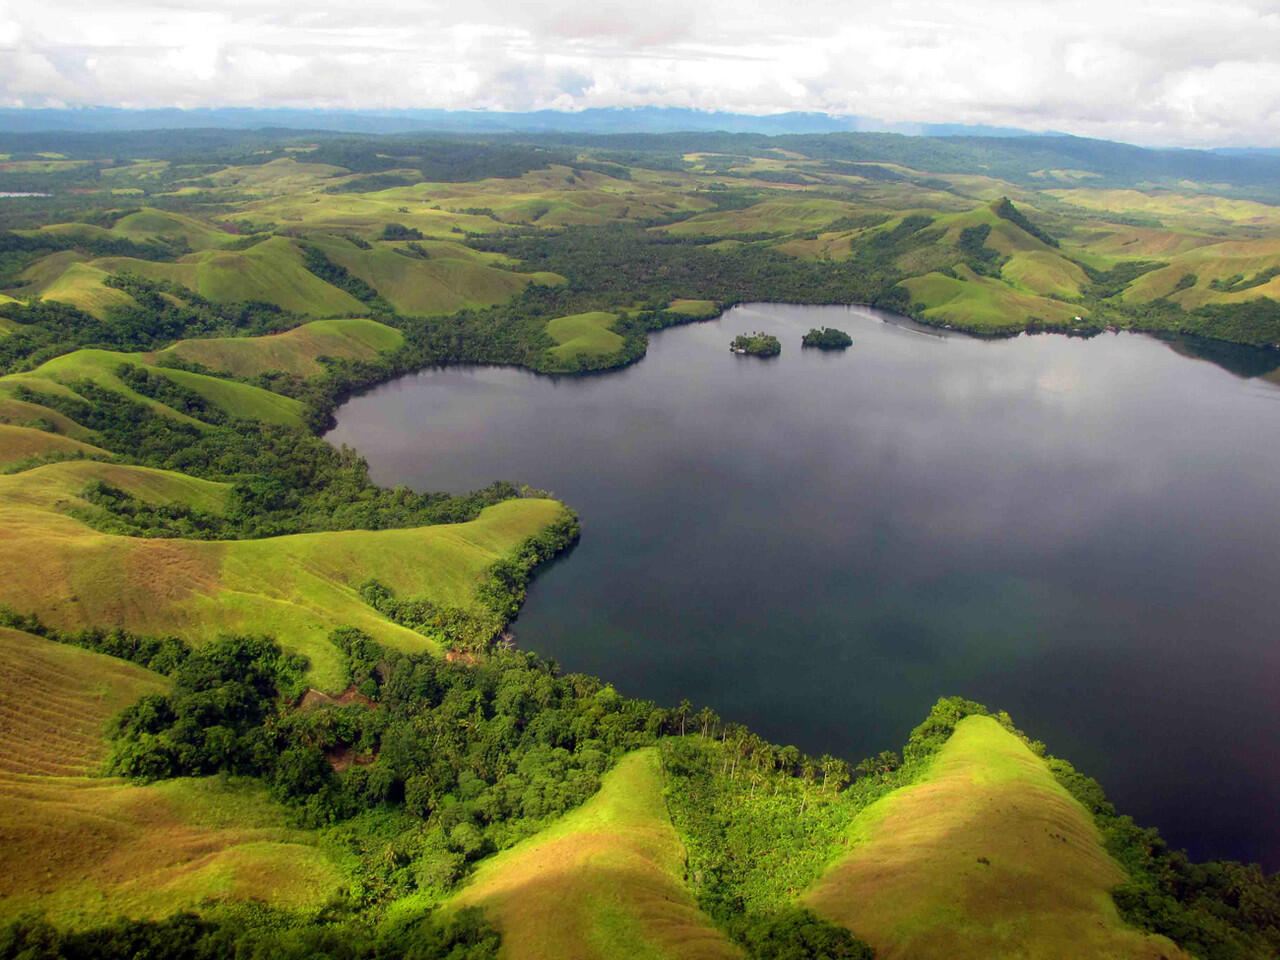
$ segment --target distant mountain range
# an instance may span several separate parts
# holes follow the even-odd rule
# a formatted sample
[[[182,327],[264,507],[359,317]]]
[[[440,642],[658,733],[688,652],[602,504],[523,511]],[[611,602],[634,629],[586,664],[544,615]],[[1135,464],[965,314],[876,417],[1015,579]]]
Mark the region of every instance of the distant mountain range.
[[[440,110],[344,111],[239,108],[130,110],[94,107],[63,109],[0,109],[0,152],[23,156],[52,151],[79,158],[143,156],[173,160],[233,163],[274,155],[291,143],[325,144],[311,156],[363,173],[377,173],[396,164],[363,138],[381,138],[384,151],[424,150],[429,140],[440,157],[448,141],[486,142],[491,153],[534,145],[550,156],[587,148],[623,164],[679,164],[682,154],[702,152],[748,156],[783,148],[831,162],[892,163],[918,171],[949,174],[978,173],[1038,188],[1057,181],[1075,183],[1084,175],[1091,187],[1185,188],[1280,203],[1280,149],[1236,147],[1211,150],[1145,147],[1062,134],[960,124],[887,124],[865,117],[796,112],[766,116],[653,107],[521,113]],[[8,190],[34,189],[13,174],[9,175]],[[437,168],[431,176],[448,180],[453,176]]]
[[[278,128],[372,134],[423,132],[477,133],[658,133],[718,131],[774,135],[846,132],[887,132],[938,137],[957,136],[1009,137],[1038,135],[1030,131],[996,126],[952,124],[894,123],[863,116],[796,112],[760,116],[679,108],[596,108],[573,112],[547,110],[532,112],[421,110],[381,110],[357,111],[274,108],[126,109],[103,107],[59,109],[0,109],[0,130],[7,132],[71,131],[88,132],[198,128],[245,129]]]

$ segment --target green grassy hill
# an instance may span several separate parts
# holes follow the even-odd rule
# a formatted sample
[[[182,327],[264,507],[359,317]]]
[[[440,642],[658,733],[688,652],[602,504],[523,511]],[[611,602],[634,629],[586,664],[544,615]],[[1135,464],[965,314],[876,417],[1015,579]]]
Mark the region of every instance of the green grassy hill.
[[[53,254],[40,260],[20,276],[21,285],[9,289],[15,297],[35,296],[69,304],[102,319],[109,306],[133,304],[129,295],[102,284],[111,273],[129,272],[148,279],[177,283],[215,302],[257,301],[274,304],[284,309],[311,316],[357,315],[368,310],[360,301],[310,273],[303,264],[302,254],[295,243],[284,237],[271,237],[244,251],[205,249],[185,256],[174,262],[157,262],[122,256],[98,257],[86,263],[82,255],[69,252]]]
[[[935,273],[909,279],[902,284],[910,293],[912,302],[923,308],[920,316],[925,320],[977,333],[1012,333],[1024,328],[1030,318],[1062,323],[1077,315],[1087,315],[1090,311],[1086,308],[1016,291],[1001,281],[977,275],[963,266],[955,268],[956,277]]]
[[[80,454],[109,456],[108,452],[79,440],[38,429],[8,424],[0,424],[0,467],[10,466],[32,457],[51,454],[72,455]]]
[[[149,366],[142,362],[144,355],[89,349],[77,351],[55,358],[29,372],[0,377],[0,396],[11,395],[16,386],[24,386],[35,391],[70,392],[70,385],[81,379],[91,380],[101,386],[122,394],[167,416],[192,423],[200,422],[158,401],[135,392],[121,380],[115,371],[121,363],[133,363],[193,391],[232,416],[247,417],[284,425],[301,425],[303,408],[300,402],[251,385],[181,370]]]
[[[429,251],[428,259],[422,259],[405,243],[378,243],[365,250],[346,240],[328,238],[317,243],[329,259],[371,285],[400,312],[409,315],[432,315],[449,314],[465,308],[488,306],[506,301],[533,281],[544,282],[561,278],[531,276],[492,266],[474,256],[438,255]]]
[[[71,265],[84,262],[90,259],[89,255],[73,250],[64,250],[40,257],[20,271],[14,278],[15,282],[8,288],[13,297],[22,298],[40,295],[47,286],[59,278]]]
[[[277,335],[262,337],[209,338],[180,341],[172,346],[144,355],[151,364],[170,356],[200,364],[212,370],[240,377],[252,377],[265,373],[277,371],[308,377],[324,371],[317,359],[323,356],[352,359],[371,359],[380,353],[392,350],[401,345],[404,336],[397,330],[372,320],[355,318],[317,320]]]
[[[1183,191],[1155,190],[1078,188],[1074,189],[1050,189],[1044,193],[1068,204],[1103,214],[1126,213],[1139,214],[1190,226],[1212,230],[1243,224],[1264,224],[1272,228],[1280,225],[1280,209],[1270,204],[1201,193],[1192,188]]]
[[[93,435],[92,431],[82,427],[68,417],[45,406],[15,399],[11,396],[0,396],[0,424],[6,424],[29,427],[40,422],[42,430],[77,439],[86,440],[92,439]]]
[[[618,318],[615,314],[599,311],[555,318],[547,322],[546,331],[558,345],[550,351],[553,357],[566,368],[571,368],[576,356],[599,357],[617,353],[622,348],[624,341],[612,328]]]
[[[74,483],[100,477],[155,501],[156,495],[207,508],[219,495],[217,486],[171,474],[162,485],[153,470],[131,482],[128,478],[140,468],[81,466],[70,480],[68,468],[60,464],[0,477],[0,537],[26,545],[21,554],[9,551],[0,556],[0,601],[66,630],[106,624],[152,635],[178,634],[197,644],[226,632],[267,633],[311,659],[313,685],[330,691],[343,686],[338,653],[326,638],[333,627],[356,625],[391,647],[408,650],[443,650],[438,642],[387,620],[364,602],[357,589],[368,578],[380,580],[401,595],[469,609],[476,603],[474,591],[482,570],[555,520],[564,508],[554,500],[514,499],[488,508],[473,522],[404,529],[303,534],[255,540],[219,542],[136,538],[99,533],[67,513],[89,505],[77,498]]]
[[[65,513],[70,509],[85,510],[88,502],[78,501],[85,484],[100,480],[151,504],[180,504],[207,512],[222,513],[226,506],[232,485],[196,478],[177,472],[123,464],[84,460],[70,460],[46,464],[0,477],[0,497],[8,504],[21,503],[41,509]]]
[[[261,785],[249,782],[185,779],[144,787],[96,776],[105,754],[103,730],[109,718],[142,695],[166,690],[166,680],[123,661],[0,627],[0,828],[6,869],[0,872],[0,922],[31,911],[51,912],[66,926],[103,923],[117,916],[158,917],[224,900],[260,902],[282,907],[317,907],[337,892],[340,876],[309,834],[287,826],[286,810],[269,802]]]
[[[138,242],[154,238],[161,238],[180,241],[194,250],[202,250],[224,246],[236,240],[236,236],[214,227],[199,218],[169,211],[147,207],[118,219],[111,229],[113,233]]]
[[[300,161],[289,156],[260,164],[227,167],[211,175],[208,179],[217,187],[234,189],[236,193],[255,195],[263,197],[295,193],[319,186],[335,177],[348,173],[345,168],[330,164]]]
[[[1058,254],[1048,251],[1026,251],[1013,254],[1002,269],[1002,277],[1013,285],[1039,295],[1066,298],[1078,298],[1088,283],[1088,277],[1079,265]]]
[[[799,194],[791,198],[770,200],[738,210],[703,213],[661,229],[676,235],[727,235],[767,233],[793,233],[820,228],[834,221],[866,212],[866,208],[848,202],[826,199],[811,199]]]
[[[1123,292],[1125,302],[1142,303],[1163,297],[1189,309],[1212,303],[1237,303],[1261,297],[1280,299],[1280,240],[1265,241],[1230,241],[1195,247],[1170,258],[1168,266],[1142,275]]]
[[[657,219],[678,211],[707,209],[708,201],[690,196],[681,188],[687,186],[679,176],[636,176],[633,171],[630,179],[619,179],[595,170],[577,169],[554,163],[545,169],[532,170],[515,179],[491,178],[462,183],[424,183],[411,187],[386,191],[382,196],[420,202],[428,196],[442,207],[458,211],[485,209],[493,212],[487,229],[499,228],[503,224],[520,224],[546,228],[603,224],[616,221]]]
[[[243,252],[210,252],[198,255],[198,281],[196,292],[214,301],[259,300],[276,304],[285,309],[315,316],[350,315],[364,312],[365,306],[349,294],[326,283],[305,269],[301,253],[296,244],[283,237],[272,237]]]
[[[296,243],[286,237],[271,237],[246,250],[236,251],[211,249],[186,255],[175,262],[155,262],[126,257],[107,257],[93,261],[93,266],[106,272],[130,272],[149,279],[167,281],[181,285],[214,302],[256,301],[275,304],[286,310],[319,317],[358,315],[367,311],[367,307],[349,294],[327,283],[307,270],[303,262],[303,256]]]
[[[710,319],[720,314],[720,307],[715,301],[707,300],[683,299],[675,299],[668,305],[667,310],[694,319]]]
[[[1058,784],[1042,760],[992,718],[975,716],[962,720],[921,781],[888,795],[860,813],[849,830],[853,848],[801,899],[821,915],[850,928],[874,947],[880,960],[960,960],[1004,957],[1049,960],[1068,956],[1153,959],[1186,957],[1170,942],[1125,927],[1108,893],[1125,875],[1104,850],[1089,813]]]
[[[39,295],[41,299],[69,304],[94,317],[105,318],[107,309],[113,306],[127,306],[135,302],[127,294],[103,284],[109,273],[92,264],[70,263],[57,278],[42,286]]]
[[[467,887],[452,900],[452,907],[481,906],[503,934],[503,960],[703,960],[741,958],[743,954],[698,911],[681,880],[684,864],[683,847],[668,817],[662,793],[662,775],[656,750],[649,748],[627,754],[607,776],[595,797],[553,826],[483,863]]]
[[[481,234],[502,228],[498,222],[485,214],[474,214],[444,209],[420,187],[356,194],[337,194],[285,193],[270,200],[249,205],[244,212],[254,219],[281,223],[317,234],[340,234],[353,233],[369,240],[378,239],[387,223],[399,223],[422,232],[428,238],[446,241],[458,240],[460,233]]]

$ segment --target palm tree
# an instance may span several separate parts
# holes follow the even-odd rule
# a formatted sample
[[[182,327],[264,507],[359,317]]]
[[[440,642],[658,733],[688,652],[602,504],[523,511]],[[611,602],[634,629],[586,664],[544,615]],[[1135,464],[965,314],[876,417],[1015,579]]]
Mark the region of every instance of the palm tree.
[[[675,712],[680,724],[680,737],[685,736],[686,726],[686,721],[692,711],[692,704],[687,698],[681,700]]]
[[[803,814],[807,804],[808,794],[808,790],[816,778],[817,772],[817,767],[812,758],[806,756],[802,763],[802,779],[804,784],[802,796],[802,805],[800,813]]]
[[[824,755],[821,761],[824,778],[823,788],[826,789],[828,781],[833,781],[836,793],[840,790],[843,785],[848,782],[850,770],[847,762],[829,755]]]
[[[701,727],[702,738],[706,738],[710,732],[714,730],[715,726],[719,724],[720,720],[717,714],[708,707],[703,707],[697,715],[697,719]]]

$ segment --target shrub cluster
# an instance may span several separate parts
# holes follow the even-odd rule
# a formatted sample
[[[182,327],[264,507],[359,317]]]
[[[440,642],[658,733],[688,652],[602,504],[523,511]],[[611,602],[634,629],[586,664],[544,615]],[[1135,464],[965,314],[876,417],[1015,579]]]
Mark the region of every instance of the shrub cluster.
[[[802,347],[813,347],[825,350],[842,350],[852,346],[853,340],[847,332],[834,328],[822,327],[821,329],[811,328],[802,338]]]
[[[321,957],[331,960],[496,960],[502,935],[484,919],[479,908],[464,908],[445,918],[427,913],[379,926],[341,916],[294,916],[274,911],[221,910],[211,917],[182,912],[161,920],[120,919],[105,925],[77,931],[60,930],[41,918],[22,918],[0,929],[0,960],[224,960],[228,958],[270,958],[274,960],[310,960]]]

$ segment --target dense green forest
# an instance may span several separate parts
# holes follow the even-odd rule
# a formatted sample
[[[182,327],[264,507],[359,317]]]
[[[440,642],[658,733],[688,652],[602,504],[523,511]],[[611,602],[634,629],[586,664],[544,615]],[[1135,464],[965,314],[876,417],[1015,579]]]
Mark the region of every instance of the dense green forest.
[[[852,345],[852,339],[847,332],[833,328],[824,327],[820,329],[812,328],[802,337],[802,347],[814,347],[824,350],[841,350],[846,349]]]

